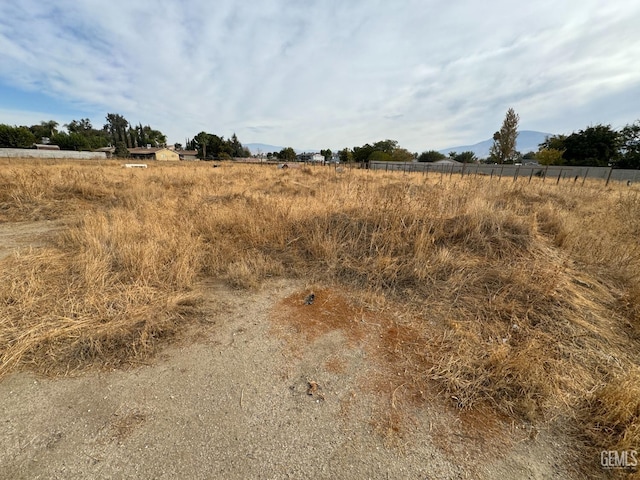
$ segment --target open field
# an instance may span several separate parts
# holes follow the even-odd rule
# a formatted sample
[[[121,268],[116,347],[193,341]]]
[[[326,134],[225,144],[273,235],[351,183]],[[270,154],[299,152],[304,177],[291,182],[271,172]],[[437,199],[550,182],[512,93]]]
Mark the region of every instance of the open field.
[[[640,190],[637,185],[628,186],[587,179],[585,185],[542,183],[540,179],[496,182],[480,177],[441,176],[320,168],[287,169],[226,163],[215,169],[206,163],[155,165],[139,170],[122,169],[117,162],[0,161],[0,375],[20,384],[17,371],[66,377],[147,363],[172,339],[184,343],[199,330],[214,330],[208,319],[224,315],[225,307],[208,288],[214,281],[234,290],[221,295],[255,298],[278,282],[286,283],[262,315],[271,326],[261,333],[279,339],[288,358],[306,362],[307,347],[333,339],[341,350],[324,348],[321,361],[337,384],[341,375],[359,379],[357,371],[371,369],[363,395],[376,395],[380,401],[371,405],[373,430],[388,443],[405,443],[424,410],[436,404],[464,423],[465,436],[487,438],[493,433],[523,425],[535,456],[535,443],[566,435],[570,444],[564,446],[565,473],[579,476],[638,475],[632,468],[604,471],[600,464],[600,452],[640,450]],[[437,445],[440,452],[458,455],[466,439]],[[297,390],[324,401],[307,378]],[[437,478],[466,478],[451,459],[448,474]],[[453,427],[434,420],[429,426],[451,437]],[[313,289],[317,299],[312,305],[303,305],[304,296]],[[489,468],[484,479],[504,470]]]

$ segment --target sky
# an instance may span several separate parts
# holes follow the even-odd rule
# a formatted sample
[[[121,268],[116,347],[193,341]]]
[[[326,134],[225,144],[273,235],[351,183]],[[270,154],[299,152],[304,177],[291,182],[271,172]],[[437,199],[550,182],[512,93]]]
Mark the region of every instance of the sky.
[[[517,2],[510,0],[181,0],[0,0],[0,123],[26,126],[54,119],[62,126],[74,119],[89,118],[97,129],[104,125],[106,113],[119,113],[132,123],[148,125],[165,133],[170,143],[182,142],[204,131],[228,138],[235,132],[243,144],[258,142],[302,149],[345,148],[391,138],[412,152],[476,143],[491,137],[501,124],[510,106],[520,115],[520,129],[566,134],[600,123],[617,129],[640,119],[640,4],[639,0],[577,0]]]

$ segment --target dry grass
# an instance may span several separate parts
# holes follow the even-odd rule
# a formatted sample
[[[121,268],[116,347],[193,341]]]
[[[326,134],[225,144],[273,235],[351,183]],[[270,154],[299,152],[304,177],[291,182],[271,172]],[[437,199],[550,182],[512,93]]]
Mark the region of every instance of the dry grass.
[[[363,298],[383,298],[377,308],[393,304],[412,314],[397,327],[410,329],[415,340],[393,347],[405,363],[403,383],[417,390],[432,381],[461,408],[485,407],[527,421],[573,417],[592,446],[609,449],[640,446],[637,373],[640,349],[640,195],[636,187],[609,186],[595,180],[584,185],[542,183],[540,179],[512,181],[348,170],[341,174],[324,168],[278,170],[273,167],[225,164],[216,170],[205,164],[159,166],[137,171],[121,169],[111,162],[89,165],[21,162],[3,164],[0,175],[0,221],[31,220],[72,216],[76,223],[49,247],[20,253],[0,263],[0,375],[25,364],[44,372],[114,364],[151,354],[158,339],[173,334],[197,312],[198,282],[204,277],[221,278],[240,288],[256,288],[271,276],[301,277],[310,281],[342,284],[362,293]]]

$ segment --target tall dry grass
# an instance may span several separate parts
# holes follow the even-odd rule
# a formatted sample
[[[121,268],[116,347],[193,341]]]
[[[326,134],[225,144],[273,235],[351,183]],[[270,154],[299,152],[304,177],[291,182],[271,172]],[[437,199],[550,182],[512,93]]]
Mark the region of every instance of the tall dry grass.
[[[240,288],[256,288],[268,277],[285,276],[343,284],[379,295],[412,312],[411,331],[420,332],[415,341],[403,343],[404,381],[420,392],[424,384],[433,382],[462,409],[484,404],[520,420],[572,417],[589,444],[611,449],[640,445],[637,374],[640,336],[640,195],[637,188],[588,181],[585,186],[474,177],[450,177],[317,168],[278,170],[274,167],[227,164],[215,169],[206,164],[161,166],[135,171],[116,168],[115,164],[83,165],[18,163],[3,165],[0,171],[0,221],[71,217],[71,227],[48,248],[22,251],[0,263],[0,375],[25,364],[42,371],[77,369],[90,364],[115,364],[152,353],[158,339],[172,334],[197,313],[198,282],[205,277],[221,278]]]

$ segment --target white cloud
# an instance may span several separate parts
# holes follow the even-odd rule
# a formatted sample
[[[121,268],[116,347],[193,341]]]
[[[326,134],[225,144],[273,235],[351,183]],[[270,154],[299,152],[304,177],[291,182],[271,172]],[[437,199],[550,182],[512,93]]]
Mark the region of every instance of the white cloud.
[[[237,3],[231,0],[135,1],[61,0],[52,5],[32,0],[0,3],[0,81],[65,100],[78,109],[120,113],[133,122],[148,123],[168,134],[171,141],[180,141],[203,130],[227,136],[236,131],[242,141],[290,145],[302,148],[352,146],[391,137],[413,151],[486,139],[500,124],[507,108],[513,106],[520,115],[522,128],[573,130],[584,127],[594,120],[614,124],[634,121],[640,104],[636,96],[621,104],[624,91],[638,91],[640,38],[635,32],[640,19],[640,5],[635,0],[551,2],[547,0],[518,5],[502,0],[489,2],[459,1],[314,1],[268,0]],[[16,123],[6,111],[1,111],[3,122]],[[605,98],[615,102],[606,108]],[[99,125],[103,118],[92,118]]]

